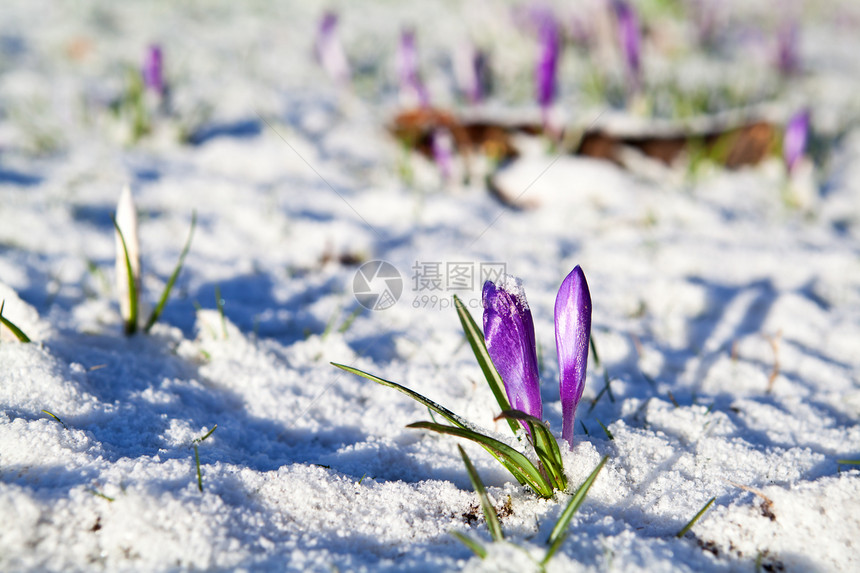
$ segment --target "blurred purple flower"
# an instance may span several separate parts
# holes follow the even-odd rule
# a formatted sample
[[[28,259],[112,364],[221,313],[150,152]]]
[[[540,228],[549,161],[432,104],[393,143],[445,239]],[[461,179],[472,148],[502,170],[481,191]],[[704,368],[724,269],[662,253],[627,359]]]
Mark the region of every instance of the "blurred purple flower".
[[[777,65],[780,72],[784,75],[789,75],[799,70],[798,41],[798,27],[796,21],[785,21],[777,31]]]
[[[165,85],[163,75],[163,60],[161,46],[154,44],[149,46],[144,60],[144,64],[142,70],[142,77],[145,88],[157,92],[159,96],[164,95]]]
[[[783,154],[784,160],[790,173],[792,172],[799,160],[803,157],[808,141],[810,122],[810,113],[808,109],[803,109],[794,114],[789,120],[786,127],[783,140]]]
[[[487,56],[483,51],[476,49],[472,44],[464,44],[459,47],[454,55],[454,66],[455,76],[460,90],[470,103],[475,104],[482,102],[490,90],[490,73]]]
[[[326,12],[323,16],[318,27],[314,45],[314,54],[316,59],[334,81],[341,83],[345,83],[349,81],[351,74],[349,64],[337,33],[338,16],[332,12]]]
[[[401,97],[408,102],[417,101],[421,107],[427,107],[429,103],[429,98],[425,88],[420,78],[417,51],[415,41],[415,35],[413,30],[404,30],[401,34],[397,63]]]
[[[618,35],[625,61],[628,83],[632,91],[638,92],[641,86],[641,40],[639,19],[633,7],[624,0],[613,0],[613,7],[616,17],[618,29]]]
[[[563,281],[556,298],[554,313],[556,339],[560,380],[560,395],[562,406],[562,436],[572,448],[573,441],[575,412],[584,390],[590,338],[592,305],[588,287],[582,268],[578,264]]]
[[[443,179],[449,180],[452,174],[452,164],[454,152],[454,143],[452,135],[448,128],[438,128],[432,133],[431,140],[431,147],[434,160],[442,175]]]
[[[545,112],[551,105],[555,97],[557,69],[560,50],[560,35],[557,23],[551,14],[545,14],[540,23],[539,33],[540,53],[535,70],[536,98],[538,103]]]
[[[542,420],[542,408],[539,384],[534,327],[532,316],[520,280],[508,275],[503,275],[498,284],[488,281],[483,286],[483,303],[484,311],[483,320],[484,334],[488,352],[503,381],[510,406]]]

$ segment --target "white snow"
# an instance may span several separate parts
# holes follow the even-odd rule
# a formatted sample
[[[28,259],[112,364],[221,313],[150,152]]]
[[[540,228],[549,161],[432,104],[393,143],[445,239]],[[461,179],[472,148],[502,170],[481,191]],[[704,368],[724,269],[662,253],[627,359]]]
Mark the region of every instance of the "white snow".
[[[456,108],[452,51],[466,40],[489,52],[498,83],[491,104],[509,118],[535,118],[531,94],[533,40],[514,24],[510,3],[333,2],[340,37],[353,74],[351,89],[337,87],[312,60],[313,36],[323,9],[312,4],[127,2],[6,2],[0,14],[0,293],[4,315],[34,340],[24,345],[0,325],[0,571],[284,571],[525,571],[537,569],[553,526],[571,494],[606,454],[610,458],[570,525],[570,534],[547,571],[856,571],[860,566],[860,472],[840,461],[860,459],[860,108],[854,95],[860,87],[860,11],[848,0],[795,4],[803,19],[800,52],[804,73],[783,83],[769,67],[770,31],[780,21],[773,1],[719,3],[726,54],[683,53],[691,22],[675,22],[665,55],[655,35],[646,46],[646,68],[665,74],[707,61],[711,72],[685,72],[679,84],[751,85],[780,93],[773,107],[784,112],[809,104],[818,146],[802,180],[789,183],[778,158],[733,172],[705,164],[691,173],[635,158],[624,168],[592,159],[557,154],[547,141],[531,139],[520,159],[497,172],[497,183],[529,209],[515,210],[489,195],[482,180],[444,182],[432,162],[405,151],[385,130],[398,110],[394,60],[401,27],[414,25],[423,78],[434,104]],[[333,360],[408,386],[491,432],[507,432],[458,322],[451,296],[457,293],[480,324],[482,273],[492,267],[521,278],[536,324],[545,417],[557,435],[561,427],[551,312],[559,283],[577,263],[585,270],[594,303],[593,334],[602,365],[591,363],[573,451],[562,450],[571,490],[546,501],[519,485],[481,448],[464,442],[499,511],[507,542],[492,544],[453,438],[404,427],[430,414],[406,396],[330,366]],[[138,212],[144,319],[156,303],[187,237],[193,210],[198,221],[189,255],[163,316],[150,333],[125,337],[115,284],[113,211],[125,183],[130,184]],[[137,143],[130,143],[128,125],[107,110],[153,41],[161,44],[175,115]],[[401,272],[402,294],[387,311],[363,310],[351,294],[357,266],[348,259],[389,261]],[[591,65],[580,47],[564,53],[558,115],[590,123],[604,109],[584,87]],[[490,554],[482,561],[450,534],[454,530],[480,540]],[[713,496],[717,501],[682,539],[675,535]],[[197,144],[179,144],[174,136],[183,129],[197,130]],[[554,9],[567,22],[583,15],[560,1]],[[663,3],[636,2],[653,19]]]

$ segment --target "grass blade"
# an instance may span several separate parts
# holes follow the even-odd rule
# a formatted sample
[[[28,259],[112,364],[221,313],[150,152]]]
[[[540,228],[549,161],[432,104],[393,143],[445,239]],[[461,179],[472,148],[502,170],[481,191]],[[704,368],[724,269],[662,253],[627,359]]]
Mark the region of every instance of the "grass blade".
[[[357,375],[378,383],[384,386],[390,387],[395,389],[415,400],[431,410],[436,412],[453,424],[462,428],[475,431],[475,426],[466,420],[435,402],[403,386],[352,367],[337,363],[331,362],[332,365],[343,370]]]
[[[217,428],[217,424],[215,424],[206,434],[199,438],[197,438],[192,442],[195,443],[199,443],[203,441],[212,435]]]
[[[187,240],[181,252],[176,266],[166,284],[158,303],[150,315],[143,329],[144,333],[148,333],[151,328],[160,317],[168,299],[171,291],[179,275],[189,250],[196,225],[196,210],[192,214],[191,226]]]
[[[464,534],[457,531],[451,531],[450,534],[460,541],[481,559],[485,559],[487,555],[486,549],[476,541]]]
[[[128,335],[134,334],[137,329],[138,313],[138,301],[137,282],[135,278],[126,242],[122,232],[117,222],[116,217],[112,215],[112,220],[116,231],[121,241],[127,274],[129,305],[129,316],[124,318],[126,319],[125,326],[125,333]]]
[[[604,466],[609,456],[604,456],[600,462],[575,493],[570,501],[563,511],[552,531],[548,540],[549,548],[543,562],[545,564],[559,548],[564,541],[569,523],[583,502],[589,490],[597,476]]]
[[[403,386],[349,366],[332,362],[331,364],[341,369],[395,389],[405,394],[425,406],[431,413],[435,411],[453,424],[465,430],[481,435],[476,426],[435,402]],[[523,485],[529,485],[528,481],[520,471],[506,460],[502,458],[493,450],[485,446],[488,452],[492,455]]]
[[[503,382],[489,356],[483,334],[466,307],[458,297],[454,295],[454,304],[465,335],[494,396],[502,411],[510,410],[511,408],[506,395]],[[514,435],[520,428],[512,419],[508,420]]]
[[[23,343],[28,343],[32,340],[19,328],[13,323],[1,315],[5,304],[5,300],[0,303],[0,323],[7,327],[16,337],[19,341]]]
[[[553,487],[535,465],[524,455],[507,444],[493,438],[469,429],[425,422],[418,422],[406,426],[411,428],[425,429],[468,439],[479,443],[491,452],[519,481],[521,477],[529,487],[542,497],[547,498],[551,497],[553,493]]]
[[[491,503],[487,494],[486,489],[477,471],[462,446],[458,445],[458,449],[463,460],[472,485],[479,497],[487,526],[494,541],[500,541],[504,539],[503,533],[497,512]]]
[[[64,429],[68,430],[68,428],[66,425],[58,416],[51,412],[45,409],[40,410],[58,422],[64,427]]]
[[[199,454],[198,447],[196,443],[193,446],[195,458],[196,471],[198,487],[199,491],[203,493],[202,471],[201,473]]]
[[[197,438],[192,441],[195,458],[195,462],[198,486],[199,491],[203,492],[202,472],[201,472],[198,446],[197,444],[203,441],[212,435],[217,428],[217,424],[215,424],[208,432],[201,437]]]
[[[614,436],[611,432],[599,419],[595,418],[595,419],[600,426],[603,430],[609,440],[614,440]]]
[[[715,501],[716,497],[712,497],[700,510],[676,535],[677,538],[682,538],[694,525],[704,514],[710,507]]]

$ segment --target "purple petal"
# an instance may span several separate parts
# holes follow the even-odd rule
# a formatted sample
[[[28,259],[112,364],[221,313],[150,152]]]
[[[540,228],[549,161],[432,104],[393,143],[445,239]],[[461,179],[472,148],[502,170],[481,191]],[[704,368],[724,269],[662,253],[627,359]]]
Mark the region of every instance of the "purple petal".
[[[542,420],[542,407],[540,394],[533,320],[520,281],[508,275],[503,275],[498,284],[488,281],[484,284],[483,291],[484,316],[483,320],[485,340],[489,354],[503,381],[510,406]]]
[[[810,121],[810,115],[809,110],[805,109],[798,112],[791,117],[787,125],[783,141],[783,156],[788,168],[789,172],[793,171],[794,167],[804,154],[807,145]]]
[[[160,95],[164,93],[165,86],[163,78],[163,64],[162,51],[159,45],[150,45],[145,58],[142,74],[145,87],[156,92]]]
[[[785,75],[789,75],[795,72],[799,69],[799,59],[797,51],[798,39],[798,27],[796,22],[788,21],[783,24],[779,29],[777,33],[777,64],[780,72]]]
[[[452,174],[453,167],[454,143],[453,136],[447,128],[441,127],[432,132],[431,147],[434,160],[441,173],[444,180],[449,180]]]
[[[349,80],[351,74],[348,61],[337,35],[337,27],[338,19],[337,15],[331,12],[326,12],[320,22],[314,44],[314,52],[316,59],[334,81],[344,83]]]
[[[398,53],[398,71],[401,95],[408,101],[416,101],[423,107],[427,107],[429,103],[429,98],[425,88],[420,78],[417,52],[414,31],[410,30],[404,30],[401,35],[400,45]]]
[[[472,44],[466,44],[458,47],[454,55],[454,69],[459,89],[469,102],[475,104],[482,102],[489,91],[490,81],[488,59],[485,53],[477,49]]]
[[[556,90],[556,78],[560,47],[560,38],[557,22],[548,14],[540,23],[540,56],[535,69],[536,79],[536,97],[540,106],[545,109],[552,104]]]
[[[613,5],[617,20],[619,38],[624,56],[628,78],[631,88],[635,91],[639,90],[641,78],[641,38],[638,18],[632,6],[622,0],[614,0]]]
[[[562,436],[572,448],[573,440],[575,412],[583,392],[585,383],[591,325],[592,304],[587,283],[582,269],[577,265],[564,280],[557,295],[555,306],[555,327],[560,379],[560,395],[562,406]]]

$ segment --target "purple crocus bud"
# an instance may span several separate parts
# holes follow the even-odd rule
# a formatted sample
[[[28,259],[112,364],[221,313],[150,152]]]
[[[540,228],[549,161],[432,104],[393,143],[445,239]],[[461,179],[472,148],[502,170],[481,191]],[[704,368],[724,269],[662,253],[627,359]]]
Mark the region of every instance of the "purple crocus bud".
[[[411,103],[417,101],[421,107],[427,107],[430,101],[425,88],[420,78],[417,52],[414,30],[404,30],[401,35],[397,64],[401,97],[405,101]]]
[[[796,72],[799,68],[799,58],[797,53],[798,37],[798,27],[796,21],[787,21],[777,30],[777,65],[780,72],[784,75],[789,75]]]
[[[483,286],[483,325],[486,344],[490,356],[503,381],[508,399],[512,408],[520,410],[542,420],[542,411],[533,320],[520,279],[507,275],[502,275],[497,284],[488,280]]]
[[[164,95],[165,85],[163,75],[163,60],[161,46],[154,44],[149,46],[146,54],[142,71],[142,77],[145,88],[154,91],[160,96]]]
[[[334,81],[341,83],[345,83],[349,81],[351,74],[347,58],[337,35],[337,27],[338,19],[337,15],[331,12],[326,12],[320,22],[314,44],[314,54],[316,59]]]
[[[783,157],[788,169],[789,173],[793,172],[794,168],[805,152],[808,140],[810,123],[810,113],[808,109],[803,109],[793,115],[789,120],[785,130],[783,141]]]
[[[632,6],[623,0],[613,0],[613,6],[617,21],[619,39],[624,57],[628,81],[631,91],[638,92],[641,86],[641,41],[639,21],[635,11]]]
[[[582,268],[578,264],[563,281],[556,298],[554,314],[556,339],[560,379],[560,397],[562,405],[562,436],[572,448],[573,440],[575,412],[584,390],[590,338],[592,305],[588,286]]]
[[[541,19],[539,31],[540,55],[535,69],[536,97],[538,103],[545,113],[554,100],[556,89],[556,82],[557,68],[560,50],[560,36],[558,26],[555,20],[549,13]]]
[[[434,160],[441,173],[444,180],[449,180],[452,173],[452,164],[454,152],[454,143],[451,131],[444,127],[434,130],[431,137],[431,148]]]
[[[454,55],[454,70],[459,89],[470,103],[475,104],[482,102],[489,90],[489,69],[486,54],[470,44],[465,44],[460,46]]]

